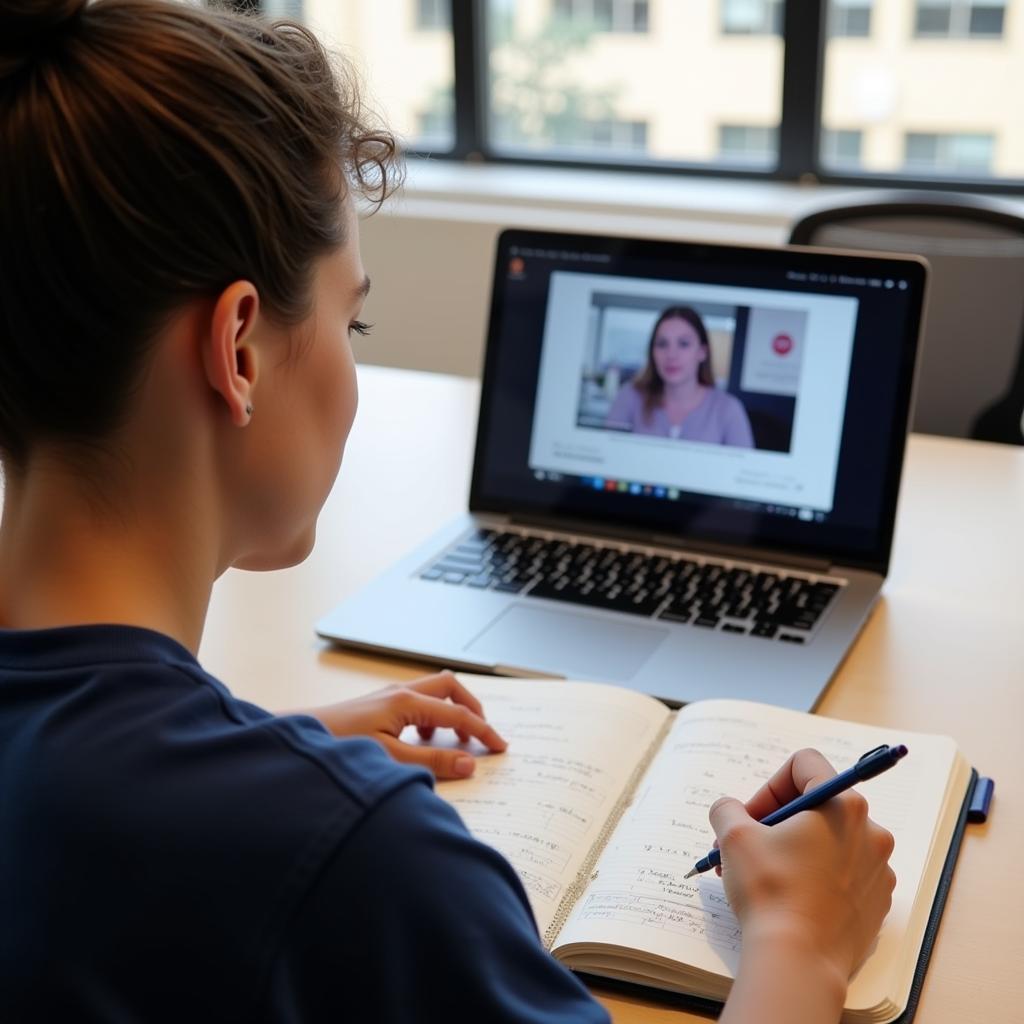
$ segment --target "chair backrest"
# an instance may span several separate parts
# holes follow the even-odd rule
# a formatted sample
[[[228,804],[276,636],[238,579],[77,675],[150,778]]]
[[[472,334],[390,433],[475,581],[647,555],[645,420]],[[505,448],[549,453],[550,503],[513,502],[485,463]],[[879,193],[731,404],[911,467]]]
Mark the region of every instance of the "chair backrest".
[[[916,431],[962,437],[973,436],[980,415],[1000,401],[1009,401],[1024,362],[1024,217],[995,203],[956,194],[895,192],[872,196],[867,202],[819,210],[804,217],[792,227],[790,240],[792,244],[911,253],[926,257],[932,268],[912,427]],[[998,440],[1024,444],[1019,421],[1023,409],[1017,411],[1014,431]]]

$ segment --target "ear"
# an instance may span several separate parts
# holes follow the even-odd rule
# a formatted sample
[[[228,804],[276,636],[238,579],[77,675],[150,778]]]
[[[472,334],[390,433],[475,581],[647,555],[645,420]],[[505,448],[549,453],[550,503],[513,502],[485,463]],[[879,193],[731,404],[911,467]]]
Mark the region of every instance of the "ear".
[[[247,281],[235,281],[217,297],[209,322],[209,334],[203,347],[203,363],[209,385],[225,404],[232,422],[237,426],[245,426],[249,423],[253,402],[253,393],[258,373],[257,349],[253,341],[254,328],[259,316],[259,295],[254,285]]]

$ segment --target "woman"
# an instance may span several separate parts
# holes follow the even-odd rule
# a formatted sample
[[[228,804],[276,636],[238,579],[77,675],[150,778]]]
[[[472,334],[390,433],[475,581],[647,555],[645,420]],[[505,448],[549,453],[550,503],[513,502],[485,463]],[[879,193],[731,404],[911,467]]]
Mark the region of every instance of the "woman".
[[[5,478],[0,554],[0,995],[5,1024],[33,1021],[606,1021],[604,1010],[541,947],[522,886],[501,855],[471,838],[452,809],[433,794],[430,780],[472,772],[469,754],[400,743],[402,727],[451,728],[497,752],[505,747],[476,700],[449,675],[304,714],[276,716],[237,699],[196,662],[212,583],[226,568],[273,569],[303,560],[313,545],[317,515],[336,475],[357,403],[349,334],[367,330],[360,318],[369,283],[361,261],[353,196],[380,201],[395,182],[394,140],[367,121],[349,77],[339,77],[310,33],[168,0],[0,0],[0,450]],[[854,793],[770,831],[750,819],[832,772],[818,753],[800,752],[748,807],[725,799],[712,812],[723,846],[725,884],[746,932],[742,968],[727,1014],[815,1021],[837,1020],[847,978],[867,949],[890,903],[889,835],[868,821]]]
[[[742,403],[734,396],[715,387],[710,365],[710,346],[706,329],[698,313],[690,307],[676,306],[665,309],[655,324],[648,346],[647,361],[643,370],[620,390],[606,419],[607,426],[643,434],[751,448],[754,444],[750,423]]]

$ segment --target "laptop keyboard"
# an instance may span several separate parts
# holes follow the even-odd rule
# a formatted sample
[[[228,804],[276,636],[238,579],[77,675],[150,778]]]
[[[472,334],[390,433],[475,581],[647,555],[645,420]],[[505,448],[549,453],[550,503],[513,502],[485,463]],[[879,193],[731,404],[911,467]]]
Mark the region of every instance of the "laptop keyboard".
[[[419,573],[421,579],[565,602],[790,643],[805,643],[839,589],[839,583],[777,571],[763,571],[761,567],[659,554],[483,528],[465,535]]]

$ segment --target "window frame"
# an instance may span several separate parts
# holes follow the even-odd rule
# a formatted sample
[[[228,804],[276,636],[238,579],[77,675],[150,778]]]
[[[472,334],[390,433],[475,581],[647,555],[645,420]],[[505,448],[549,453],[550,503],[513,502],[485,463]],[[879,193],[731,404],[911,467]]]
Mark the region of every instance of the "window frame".
[[[789,0],[784,7],[782,36],[784,44],[781,116],[778,132],[779,149],[777,166],[766,168],[727,166],[717,163],[695,163],[638,159],[634,153],[610,154],[604,159],[584,158],[576,154],[541,153],[492,145],[487,134],[488,79],[487,0],[451,0],[454,59],[454,142],[450,149],[409,150],[410,155],[465,162],[616,171],[791,183],[966,191],[996,194],[1024,194],[1024,178],[976,178],[952,175],[921,178],[909,174],[868,172],[825,166],[820,152],[825,53],[829,0]],[[648,8],[648,31],[657,31],[657,10]],[[255,0],[235,0],[249,6]]]

